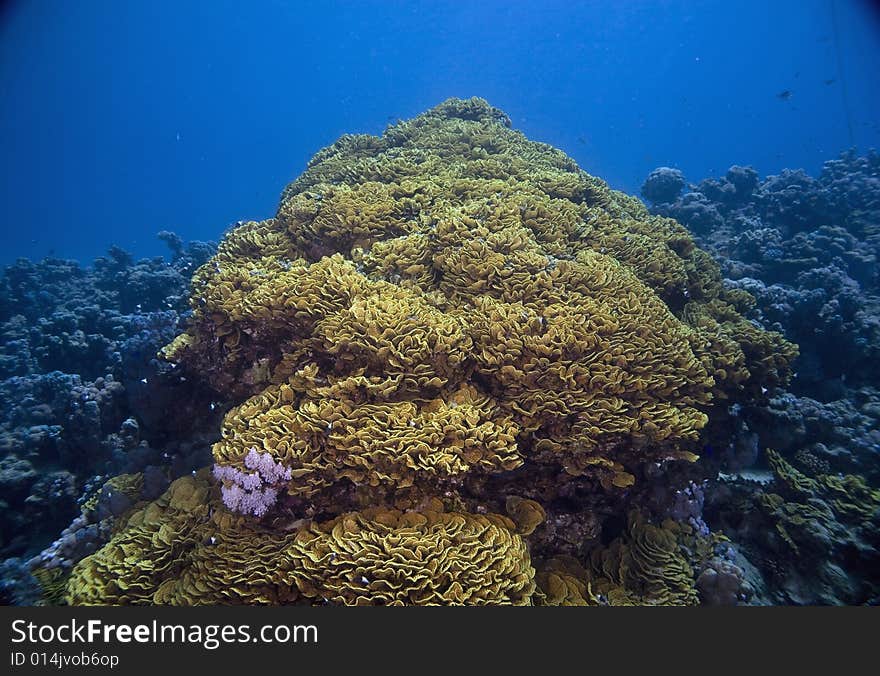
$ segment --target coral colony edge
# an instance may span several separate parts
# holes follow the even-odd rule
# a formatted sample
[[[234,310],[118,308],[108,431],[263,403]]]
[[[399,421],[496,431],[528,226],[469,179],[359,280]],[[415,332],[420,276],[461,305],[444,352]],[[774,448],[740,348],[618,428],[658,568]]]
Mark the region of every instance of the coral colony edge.
[[[690,188],[675,169],[656,169],[643,186],[644,204],[583,171],[565,153],[511,129],[509,117],[480,98],[449,100],[376,136],[348,134],[318,153],[284,191],[275,218],[237,224],[216,247],[163,233],[173,260],[135,263],[118,249],[86,271],[58,259],[8,266],[3,277],[2,440],[4,602],[28,604],[324,604],[707,605],[877,602],[880,582],[877,355],[880,343],[876,250],[880,242],[880,160],[845,154],[817,179],[795,172],[763,180],[743,166]],[[59,525],[40,552],[28,551],[36,519]]]

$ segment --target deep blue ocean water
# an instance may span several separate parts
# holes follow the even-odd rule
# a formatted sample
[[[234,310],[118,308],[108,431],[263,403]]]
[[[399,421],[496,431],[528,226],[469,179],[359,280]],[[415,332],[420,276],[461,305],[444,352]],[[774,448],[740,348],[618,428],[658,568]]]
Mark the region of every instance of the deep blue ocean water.
[[[0,11],[0,110],[2,261],[51,254],[90,260],[115,243],[143,256],[165,251],[155,232],[170,228],[186,238],[217,239],[234,220],[272,216],[282,187],[301,172],[310,156],[345,132],[380,133],[389,122],[415,115],[451,96],[480,96],[506,111],[527,136],[556,145],[614,187],[635,193],[649,170],[659,165],[677,166],[692,180],[722,173],[733,163],[752,164],[762,175],[800,166],[813,173],[842,149],[880,147],[880,86],[880,22],[874,7],[859,0],[700,0],[408,2],[182,1],[38,1],[5,3]]]

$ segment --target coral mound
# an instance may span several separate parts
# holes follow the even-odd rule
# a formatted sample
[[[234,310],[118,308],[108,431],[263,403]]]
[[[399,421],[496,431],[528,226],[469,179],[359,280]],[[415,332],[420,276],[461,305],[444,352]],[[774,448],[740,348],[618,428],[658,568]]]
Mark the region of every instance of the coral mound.
[[[725,291],[717,268],[676,221],[650,215],[642,204],[580,170],[564,153],[512,130],[505,114],[476,98],[449,100],[412,120],[390,126],[381,137],[348,135],[316,154],[303,174],[285,189],[275,218],[236,226],[193,279],[192,322],[163,352],[239,404],[227,414],[214,455],[229,507],[242,503],[238,483],[272,497],[249,511],[264,517],[259,528],[241,516],[214,511],[216,547],[181,552],[176,533],[189,531],[189,522],[157,526],[167,541],[135,522],[121,537],[134,537],[151,566],[112,583],[117,556],[105,551],[83,562],[74,575],[77,602],[289,602],[290,589],[344,603],[529,602],[532,571],[517,528],[525,535],[544,515],[541,504],[505,500],[542,476],[578,477],[612,493],[632,486],[644,465],[692,458],[714,402],[751,396],[786,381],[796,349],[777,334],[761,331],[741,316],[751,297]],[[359,548],[358,563],[383,574],[353,588],[351,569],[340,583],[326,569],[306,581],[298,565]],[[284,481],[263,487],[245,460],[256,455]],[[436,566],[405,552],[453,551],[457,567]],[[300,519],[326,524],[280,537],[277,525]],[[486,481],[510,479],[500,495],[476,498]],[[402,571],[425,583],[419,590],[396,587]],[[526,523],[488,515],[507,506]],[[262,547],[259,566],[247,565]]]

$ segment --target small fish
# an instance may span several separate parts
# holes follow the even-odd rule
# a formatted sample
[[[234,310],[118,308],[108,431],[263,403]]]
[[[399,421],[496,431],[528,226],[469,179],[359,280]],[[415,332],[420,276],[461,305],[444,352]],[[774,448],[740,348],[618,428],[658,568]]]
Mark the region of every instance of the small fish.
[[[787,89],[786,89],[777,94],[776,97],[782,100],[789,100],[792,96],[792,91]]]
[[[823,83],[826,85],[830,85],[836,82],[836,78],[830,78],[832,79],[827,79],[823,80]]]

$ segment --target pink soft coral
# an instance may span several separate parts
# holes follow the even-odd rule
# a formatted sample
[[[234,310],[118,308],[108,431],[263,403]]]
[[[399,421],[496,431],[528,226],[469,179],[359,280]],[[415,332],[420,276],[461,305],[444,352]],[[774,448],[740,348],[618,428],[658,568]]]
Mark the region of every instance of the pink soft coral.
[[[224,504],[231,510],[259,517],[263,516],[277,501],[279,486],[292,478],[290,469],[275,461],[269,453],[258,452],[255,448],[251,448],[244,460],[245,467],[252,471],[246,472],[234,467],[215,465],[213,471],[215,478],[223,483],[221,491]]]

